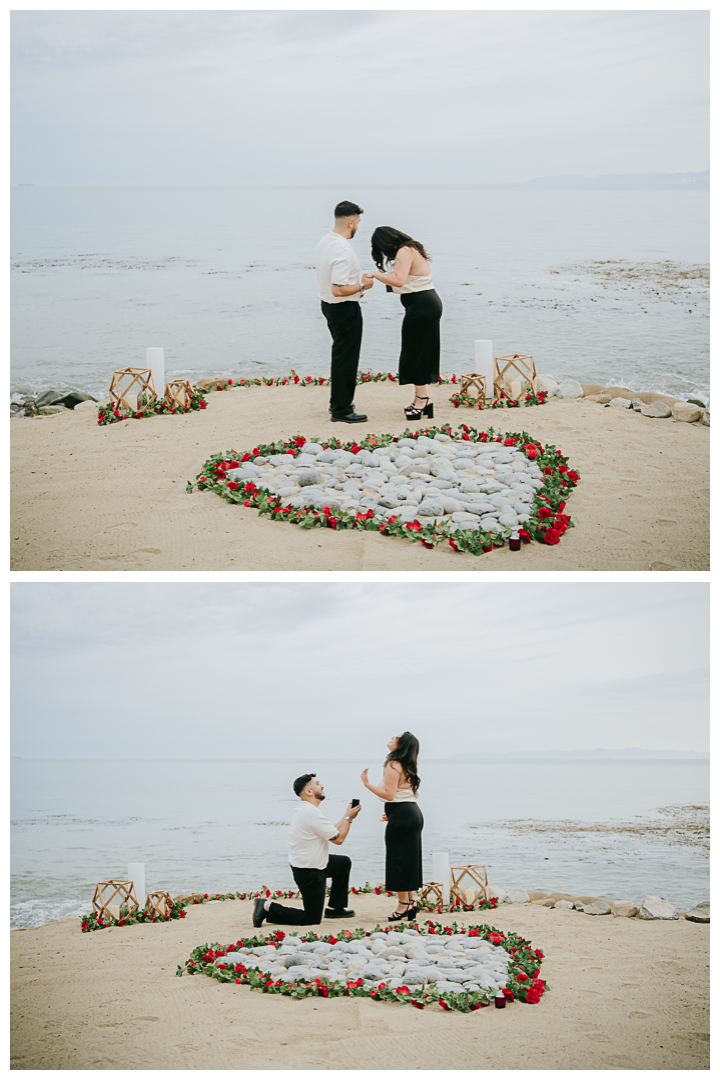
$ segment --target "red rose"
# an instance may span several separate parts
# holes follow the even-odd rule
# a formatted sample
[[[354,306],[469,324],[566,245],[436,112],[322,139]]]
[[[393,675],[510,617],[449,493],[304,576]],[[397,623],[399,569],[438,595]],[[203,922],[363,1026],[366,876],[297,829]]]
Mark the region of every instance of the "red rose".
[[[567,474],[568,477],[571,481],[576,482],[579,480],[579,476],[576,472],[571,470]]]
[[[538,519],[543,520],[552,516],[552,511],[547,507],[540,507],[538,510]]]
[[[533,449],[526,452],[526,456],[531,459],[535,459],[538,455],[537,450]]]
[[[502,992],[506,999],[510,1001],[514,1001],[514,995],[512,991],[508,988],[504,988]]]
[[[539,1003],[540,997],[540,992],[533,987],[531,987],[526,996],[525,1001],[528,1003],[535,1004]]]
[[[545,544],[554,545],[558,543],[561,537],[561,533],[555,529],[549,529],[545,532],[544,539]]]
[[[519,970],[516,976],[516,980],[520,982],[528,981],[529,978],[525,971]]]
[[[424,1009],[425,1005],[415,999],[411,999],[410,1002],[413,1006],[419,1009]]]
[[[227,486],[229,490],[235,491],[237,490],[239,486],[237,482],[233,481],[228,481]]]
[[[443,1009],[447,1011],[451,1011],[449,1006],[445,1000],[441,999],[440,999],[438,1003]]]

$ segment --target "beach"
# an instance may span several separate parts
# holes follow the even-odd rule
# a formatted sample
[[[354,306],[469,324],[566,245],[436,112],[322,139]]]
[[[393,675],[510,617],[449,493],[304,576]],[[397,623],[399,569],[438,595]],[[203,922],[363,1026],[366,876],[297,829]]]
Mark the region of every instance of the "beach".
[[[256,509],[228,505],[211,492],[185,492],[212,453],[250,450],[258,444],[299,434],[352,441],[373,433],[401,434],[407,426],[401,409],[409,402],[408,388],[389,383],[369,383],[357,387],[356,406],[369,415],[367,424],[332,424],[327,411],[327,387],[253,387],[210,393],[206,411],[179,416],[160,416],[99,427],[92,407],[12,423],[12,570],[19,571],[341,571],[349,572],[702,571],[709,570],[709,427],[646,417],[630,410],[608,408],[591,401],[550,398],[545,405],[523,409],[482,411],[451,406],[449,386],[434,387],[435,425],[465,423],[502,433],[522,431],[561,450],[581,478],[565,509],[575,524],[555,547],[532,543],[513,553],[507,547],[477,556],[454,553],[445,542],[432,550],[403,539],[386,538],[376,532],[309,530],[259,517]]]
[[[537,1006],[515,1002],[502,1011],[491,1007],[467,1014],[442,1012],[437,1006],[423,1010],[361,999],[297,1000],[196,976],[174,975],[198,944],[227,943],[252,934],[251,901],[219,901],[188,908],[185,920],[82,933],[75,915],[37,929],[12,931],[12,1068],[19,1069],[611,1069],[707,1069],[709,1065],[709,926],[685,921],[648,921],[507,903],[492,912],[452,916],[462,927],[482,923],[522,934],[544,953],[542,975],[549,987]],[[322,922],[320,934],[358,926],[371,930],[390,913],[389,898],[372,894],[352,897],[356,918]]]

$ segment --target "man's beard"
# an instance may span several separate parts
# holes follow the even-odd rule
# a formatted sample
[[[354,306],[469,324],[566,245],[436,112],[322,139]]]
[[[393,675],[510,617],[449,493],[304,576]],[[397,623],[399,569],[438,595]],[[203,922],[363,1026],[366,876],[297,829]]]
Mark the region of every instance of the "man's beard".
[[[319,801],[323,801],[325,799],[325,795],[323,794],[318,793],[317,795],[316,793],[316,797]]]

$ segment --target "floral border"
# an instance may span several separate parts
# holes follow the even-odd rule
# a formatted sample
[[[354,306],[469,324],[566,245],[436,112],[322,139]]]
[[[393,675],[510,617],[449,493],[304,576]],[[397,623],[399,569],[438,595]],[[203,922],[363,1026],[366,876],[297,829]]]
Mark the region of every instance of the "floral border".
[[[118,408],[117,402],[111,401],[99,406],[97,423],[102,426],[128,419],[140,419],[157,415],[164,415],[173,414],[178,415],[185,414],[191,411],[199,411],[207,408],[206,396],[208,389],[194,385],[192,389],[193,393],[189,401],[182,407],[169,402],[166,398],[156,399],[149,404],[134,412]]]
[[[297,508],[283,504],[283,500],[257,488],[253,482],[242,483],[227,479],[227,471],[255,457],[280,453],[299,454],[307,439],[299,434],[289,440],[262,444],[242,453],[232,450],[212,455],[195,479],[198,491],[211,490],[229,503],[258,508],[260,515],[269,515],[276,520],[288,521],[304,528],[359,529],[378,531],[383,535],[405,537],[430,549],[445,540],[456,553],[468,552],[476,556],[502,546],[512,531],[509,527],[488,531],[480,527],[451,532],[449,523],[420,525],[420,521],[400,522],[395,514],[386,519],[375,519],[373,509],[362,512],[332,511],[329,505],[321,509]],[[517,531],[524,542],[535,541],[555,546],[567,529],[575,527],[569,516],[564,513],[567,497],[580,480],[579,473],[567,467],[568,458],[552,445],[544,446],[525,432],[496,434],[492,427],[485,433],[462,423],[458,429],[464,441],[485,443],[492,441],[517,448],[544,470],[545,482],[534,498],[530,519]],[[319,440],[324,448],[348,450],[355,455],[361,450],[387,446],[403,438],[416,438],[421,435],[445,434],[452,438],[453,431],[449,424],[413,431],[408,429],[401,435],[368,435],[360,441],[343,443],[335,438]],[[191,493],[195,485],[189,480],[185,491]]]
[[[363,997],[378,1001],[408,1003],[420,1009],[437,1002],[445,1011],[472,1012],[490,1004],[494,999],[485,991],[445,993],[436,989],[414,988],[403,986],[392,989],[383,984],[377,987],[366,987],[362,978],[342,983],[324,978],[300,979],[292,983],[286,983],[254,968],[248,968],[241,962],[216,967],[214,962],[219,958],[231,954],[244,946],[254,946],[282,941],[287,935],[280,929],[272,934],[245,938],[224,946],[217,944],[197,946],[183,966],[178,964],[176,976],[202,974],[222,982],[248,985],[265,993],[276,993],[297,998],[316,997]],[[430,920],[421,927],[415,922],[395,924],[391,927],[376,925],[374,930],[355,929],[320,937],[311,931],[301,937],[302,942],[322,940],[331,944],[367,938],[373,933],[401,932],[408,928],[416,930],[422,936],[436,935],[441,936],[461,932],[471,937],[479,936],[495,945],[501,945],[510,955],[507,988],[502,991],[507,1002],[516,1000],[535,1005],[549,986],[539,976],[544,954],[539,950],[533,950],[529,941],[514,933],[505,933],[487,925],[460,926],[456,923],[445,927]]]
[[[186,917],[184,908],[194,905],[217,900],[240,900],[255,899],[261,896],[274,900],[295,898],[299,896],[299,890],[271,890],[263,885],[256,891],[221,894],[193,894],[176,898],[165,916],[144,910],[128,914],[119,919],[110,918],[103,921],[94,910],[86,915],[81,916],[81,931],[86,932],[118,926],[131,925],[139,923],[161,923]],[[423,911],[440,913],[444,912],[451,913],[487,910],[493,910],[498,904],[494,897],[486,901],[478,900],[471,903],[455,900],[448,906],[443,907],[418,900],[418,908]],[[357,895],[372,893],[390,896],[396,895],[382,886],[373,887],[367,882],[364,887],[350,887],[350,894]]]

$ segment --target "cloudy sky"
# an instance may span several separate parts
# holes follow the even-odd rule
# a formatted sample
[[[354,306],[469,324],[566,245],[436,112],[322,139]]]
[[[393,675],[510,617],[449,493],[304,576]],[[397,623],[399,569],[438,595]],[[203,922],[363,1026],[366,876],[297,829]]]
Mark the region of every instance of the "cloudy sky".
[[[13,695],[12,754],[28,758],[306,759],[310,749],[314,760],[380,758],[389,737],[409,729],[419,737],[424,756],[445,757],[461,752],[643,747],[648,749],[707,750],[708,590],[704,584],[605,583],[353,584],[138,583],[19,583],[11,586],[13,614]]]
[[[44,11],[15,11],[12,16],[12,182],[45,185],[417,184],[523,182],[539,176],[699,171],[708,167],[709,14],[702,11],[159,11]]]

